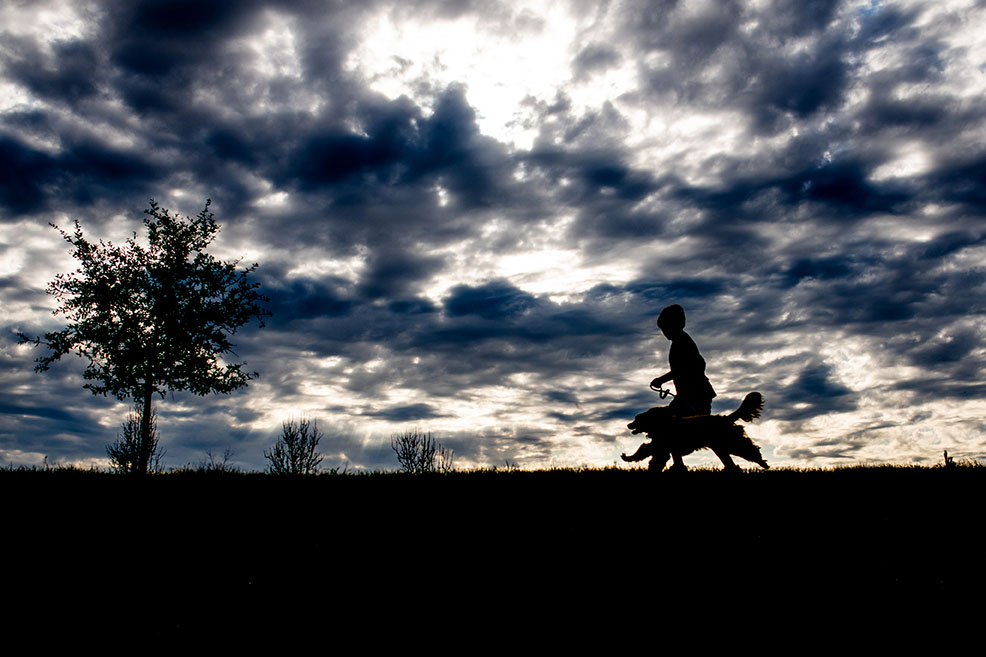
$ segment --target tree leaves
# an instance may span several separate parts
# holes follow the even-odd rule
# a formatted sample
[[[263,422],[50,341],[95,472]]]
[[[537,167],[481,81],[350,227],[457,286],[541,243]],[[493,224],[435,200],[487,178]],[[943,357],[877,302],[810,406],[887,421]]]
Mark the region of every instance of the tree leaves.
[[[75,272],[57,275],[46,290],[61,303],[54,313],[64,315],[70,321],[64,330],[47,333],[43,340],[20,335],[22,341],[47,345],[49,353],[37,359],[37,371],[46,371],[54,361],[71,352],[89,360],[84,375],[86,388],[97,394],[110,394],[122,400],[143,398],[145,385],[163,396],[167,391],[188,390],[197,395],[233,392],[258,375],[244,370],[245,363],[226,363],[222,356],[234,352],[230,336],[255,317],[263,327],[263,318],[270,313],[260,305],[269,300],[258,291],[260,284],[249,279],[257,264],[238,269],[239,261],[220,261],[206,251],[220,229],[209,209],[211,200],[195,219],[178,217],[151,200],[145,213],[146,247],[133,234],[122,247],[103,241],[96,243],[87,240],[77,220],[71,233],[54,226],[73,248],[72,254],[81,264]]]

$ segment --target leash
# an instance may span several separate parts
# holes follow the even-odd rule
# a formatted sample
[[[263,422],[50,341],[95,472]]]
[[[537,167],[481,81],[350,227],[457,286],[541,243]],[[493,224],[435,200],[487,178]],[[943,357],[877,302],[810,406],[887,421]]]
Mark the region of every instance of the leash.
[[[669,390],[665,389],[662,387],[656,387],[651,384],[650,389],[659,393],[660,397],[662,400],[668,397],[676,398],[676,395]]]
[[[650,387],[653,391],[657,392],[662,400],[670,396],[674,399],[677,399],[677,395],[669,390],[651,385]],[[682,400],[681,404],[693,412],[698,413],[692,404],[691,404],[686,401]]]

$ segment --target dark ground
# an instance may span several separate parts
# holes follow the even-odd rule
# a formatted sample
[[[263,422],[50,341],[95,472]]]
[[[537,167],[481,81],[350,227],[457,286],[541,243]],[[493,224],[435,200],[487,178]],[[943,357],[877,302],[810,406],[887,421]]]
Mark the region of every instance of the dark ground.
[[[986,468],[864,468],[829,471],[768,471],[731,475],[713,470],[655,476],[643,470],[508,472],[412,476],[396,474],[327,476],[288,479],[256,474],[171,474],[139,480],[114,475],[67,471],[0,471],[0,490],[4,506],[2,562],[6,572],[5,596],[19,611],[8,626],[95,627],[103,634],[152,636],[164,641],[204,634],[238,634],[283,626],[308,627],[319,635],[414,636],[428,626],[473,638],[550,629],[612,633],[612,637],[659,638],[684,622],[764,636],[781,627],[817,634],[818,628],[929,625],[982,616],[986,570],[982,555],[982,506]]]

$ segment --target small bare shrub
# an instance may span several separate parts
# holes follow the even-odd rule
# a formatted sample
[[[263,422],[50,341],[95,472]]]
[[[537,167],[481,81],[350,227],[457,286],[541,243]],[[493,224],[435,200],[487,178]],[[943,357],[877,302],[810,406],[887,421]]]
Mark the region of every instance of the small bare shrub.
[[[238,472],[238,468],[232,465],[232,450],[228,445],[221,456],[214,455],[210,450],[206,452],[207,459],[201,462],[199,466],[199,471],[214,473],[233,473]]]
[[[267,473],[279,475],[317,474],[323,457],[316,451],[322,435],[317,428],[317,421],[303,419],[298,421],[292,420],[282,423],[282,435],[270,450],[265,450],[264,455],[268,461]]]
[[[118,435],[117,440],[110,444],[106,445],[106,451],[110,461],[110,466],[115,472],[127,474],[134,474],[139,472],[142,410],[138,407],[129,412],[127,421],[122,424],[122,435]],[[159,438],[157,434],[157,411],[152,411],[150,417],[149,443],[147,451],[149,455],[147,472],[154,473],[163,471],[162,460],[164,453],[159,450]]]
[[[402,471],[417,474],[431,472],[447,473],[454,470],[453,462],[454,454],[452,450],[444,447],[433,438],[430,432],[425,434],[415,430],[392,434],[392,447],[395,452]]]

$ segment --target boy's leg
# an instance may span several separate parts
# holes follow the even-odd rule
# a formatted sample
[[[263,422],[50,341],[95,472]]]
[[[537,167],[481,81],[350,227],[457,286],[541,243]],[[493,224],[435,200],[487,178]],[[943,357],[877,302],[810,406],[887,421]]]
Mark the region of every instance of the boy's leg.
[[[680,397],[677,397],[668,405],[668,409],[672,411],[677,417],[686,417],[696,414],[690,403]],[[673,464],[671,470],[676,471],[686,471],[687,469],[680,454],[672,451],[671,456],[673,460]]]

